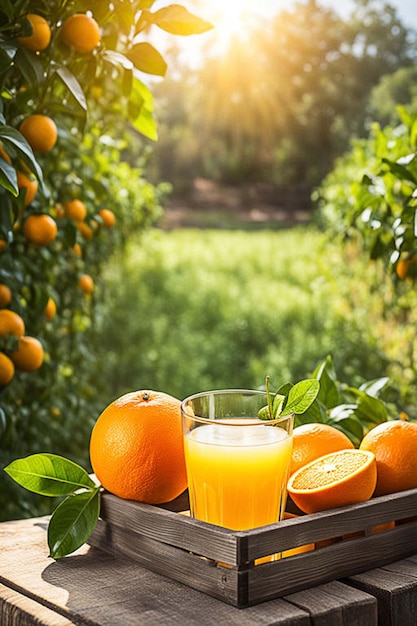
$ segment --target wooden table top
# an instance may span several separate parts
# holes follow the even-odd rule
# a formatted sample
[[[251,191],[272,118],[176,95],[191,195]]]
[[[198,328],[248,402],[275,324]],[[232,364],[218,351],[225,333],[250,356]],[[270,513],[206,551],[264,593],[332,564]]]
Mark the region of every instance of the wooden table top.
[[[207,626],[215,624],[263,626],[404,626],[417,625],[417,555],[352,577],[342,582],[335,581],[244,609],[238,609],[174,581],[151,572],[128,559],[114,556],[96,548],[86,545],[72,555],[58,561],[48,558],[46,531],[48,517],[0,523],[0,626],[67,626],[74,623],[80,626],[119,626],[190,625]]]

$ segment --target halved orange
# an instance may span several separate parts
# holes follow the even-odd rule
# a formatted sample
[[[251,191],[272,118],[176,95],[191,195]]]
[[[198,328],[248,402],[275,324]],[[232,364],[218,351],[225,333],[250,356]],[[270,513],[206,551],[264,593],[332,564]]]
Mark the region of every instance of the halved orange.
[[[377,473],[375,455],[364,450],[350,449],[345,449],[325,455],[300,468],[290,478],[288,484],[288,492],[296,505],[307,514],[368,500],[372,495],[376,487]]]
[[[301,467],[322,456],[343,449],[354,448],[353,444],[345,434],[336,428],[328,424],[320,423],[307,423],[296,427],[293,431],[293,445],[290,472],[290,476]]]

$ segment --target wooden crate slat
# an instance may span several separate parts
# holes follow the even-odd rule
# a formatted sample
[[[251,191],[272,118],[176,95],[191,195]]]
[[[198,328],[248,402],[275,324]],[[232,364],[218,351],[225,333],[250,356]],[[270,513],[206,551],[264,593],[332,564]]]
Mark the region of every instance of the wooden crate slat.
[[[101,518],[114,526],[118,526],[157,540],[164,543],[197,553],[201,553],[201,546],[205,549],[204,556],[233,565],[237,563],[237,549],[238,541],[233,531],[201,522],[171,511],[150,505],[121,499],[108,493],[102,495]]]
[[[303,545],[337,537],[350,533],[365,530],[370,530],[373,526],[396,520],[400,520],[417,514],[417,490],[411,490],[376,498],[366,502],[292,519],[285,520],[277,524],[237,534],[237,536],[245,536],[247,540],[245,560],[252,560],[265,555]]]
[[[346,577],[405,557],[413,553],[416,549],[415,541],[417,524],[410,524],[368,537],[346,540],[314,551],[308,552],[287,559],[261,565],[249,570],[249,593],[259,601],[263,601],[273,597],[281,596],[329,581]]]
[[[235,606],[239,606],[239,596],[246,602],[247,594],[247,575],[232,568],[217,567],[215,562],[170,545],[156,541],[147,537],[100,521],[89,541],[89,544],[117,555],[124,555],[136,561],[152,571],[166,576]]]
[[[110,494],[102,494],[102,520],[89,543],[115,553],[130,557],[148,568],[235,606],[246,607],[338,579],[350,576],[408,556],[417,550],[417,499],[417,490],[410,490],[358,504],[310,515],[304,515],[268,526],[246,531],[233,531],[192,519],[178,512],[186,502],[186,498],[160,507],[122,500]],[[253,564],[256,559],[300,546],[315,543],[317,549],[288,558],[258,565]],[[395,527],[375,534],[373,528],[382,524],[399,520]],[[337,540],[323,549],[317,545],[324,540]]]

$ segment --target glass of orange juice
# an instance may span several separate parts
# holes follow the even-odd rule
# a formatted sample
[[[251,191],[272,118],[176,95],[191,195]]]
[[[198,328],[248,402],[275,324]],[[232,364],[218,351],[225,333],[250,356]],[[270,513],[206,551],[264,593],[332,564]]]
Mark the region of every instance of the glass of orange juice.
[[[262,420],[258,418],[258,411],[267,405],[267,395],[264,391],[232,389],[211,391],[195,394],[183,400],[181,406],[184,434],[185,455],[189,486],[190,514],[197,519],[234,530],[245,530],[277,522],[283,518],[286,501],[286,491],[292,448],[293,414],[282,416],[272,420]]]

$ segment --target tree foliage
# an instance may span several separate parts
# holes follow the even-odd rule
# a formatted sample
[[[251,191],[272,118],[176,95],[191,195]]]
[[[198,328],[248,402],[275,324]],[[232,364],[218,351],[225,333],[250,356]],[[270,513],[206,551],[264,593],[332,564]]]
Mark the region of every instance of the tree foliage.
[[[0,9],[0,281],[10,289],[13,298],[6,306],[21,316],[26,328],[25,333],[40,339],[45,355],[41,368],[36,371],[16,371],[10,383],[0,389],[0,466],[17,456],[42,451],[61,453],[88,464],[88,443],[91,426],[100,411],[112,398],[97,397],[97,378],[100,366],[96,354],[101,320],[106,317],[106,303],[112,295],[105,291],[101,277],[103,267],[116,251],[120,251],[133,233],[142,231],[159,217],[165,185],[154,186],[147,181],[146,169],[149,140],[157,139],[157,128],[153,113],[153,97],[144,77],[148,74],[164,75],[167,67],[163,57],[149,41],[154,27],[175,35],[187,35],[205,31],[212,26],[176,3],[161,8],[152,0],[3,0]],[[21,122],[34,114],[48,116],[58,128],[57,143],[47,152],[38,151],[20,132]],[[75,14],[94,18],[100,30],[99,43],[89,41],[69,45],[61,33],[66,20]],[[0,477],[0,501],[4,518],[33,513],[33,500],[21,501],[14,497],[14,486]],[[26,237],[26,222],[33,215],[43,215],[57,224],[57,235],[50,243],[36,244]],[[51,33],[50,43],[40,49],[29,49],[21,37],[31,36],[35,30],[27,14],[35,14],[44,18]],[[0,328],[0,351],[11,359],[18,339]],[[80,199],[86,210],[86,216],[75,220],[67,213],[66,202]],[[22,173],[30,179],[34,196],[29,203],[27,187],[22,186]],[[50,298],[56,304],[56,315],[44,311]],[[114,226],[106,222],[102,209],[113,213]],[[135,165],[129,164],[136,154]]]
[[[297,4],[245,29],[244,33],[231,39],[227,52],[216,53],[215,45],[192,80],[190,73],[181,72],[176,96],[172,84],[162,83],[157,93],[163,100],[166,95],[165,89],[170,89],[170,98],[165,114],[174,135],[177,127],[171,123],[179,116],[175,101],[184,109],[184,91],[187,95],[182,126],[188,123],[193,128],[188,144],[202,173],[209,176],[239,180],[251,178],[294,183],[305,182],[315,186],[332,167],[335,157],[344,152],[352,136],[366,136],[369,118],[367,104],[371,90],[383,76],[414,63],[417,55],[416,34],[402,23],[393,7],[382,0],[357,0],[350,18],[343,18],[335,11],[314,0]],[[161,143],[157,150],[164,162],[175,162],[176,169],[184,151],[176,152],[176,142]],[[168,177],[171,171],[163,169]]]
[[[417,115],[401,105],[396,109],[402,123],[396,126],[382,128],[375,122],[368,139],[358,140],[353,143],[352,149],[339,160],[336,167],[325,179],[316,194],[322,220],[332,238],[350,239],[359,242],[364,256],[385,269],[384,281],[391,285],[392,295],[381,299],[381,318],[391,326],[392,342],[401,347],[400,355],[392,367],[398,369],[397,377],[408,394],[415,388],[417,377],[417,348],[415,330],[417,306],[415,284],[417,274]],[[381,281],[380,277],[371,288],[377,290]]]

